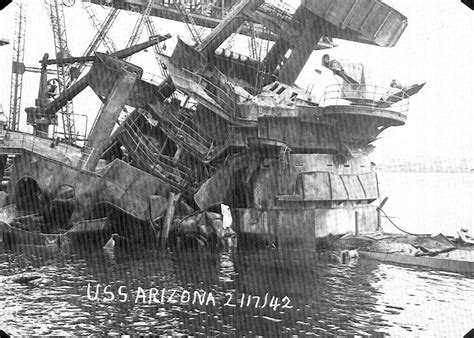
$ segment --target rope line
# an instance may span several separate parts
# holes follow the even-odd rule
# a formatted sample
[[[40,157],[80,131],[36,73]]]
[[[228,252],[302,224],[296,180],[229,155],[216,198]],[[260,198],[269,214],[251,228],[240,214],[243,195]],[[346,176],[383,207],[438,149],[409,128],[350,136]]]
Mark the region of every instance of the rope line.
[[[385,217],[389,220],[389,222],[399,230],[404,233],[409,234],[407,235],[420,236],[428,236],[432,234],[417,234],[411,233],[402,229],[394,223],[386,213],[380,207],[376,209],[383,213]]]

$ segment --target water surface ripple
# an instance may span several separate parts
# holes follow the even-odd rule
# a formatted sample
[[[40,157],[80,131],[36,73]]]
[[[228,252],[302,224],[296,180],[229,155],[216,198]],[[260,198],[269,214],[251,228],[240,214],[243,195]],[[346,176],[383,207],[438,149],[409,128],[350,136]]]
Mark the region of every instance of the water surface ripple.
[[[20,335],[160,334],[242,335],[331,334],[378,334],[376,333],[447,336],[465,334],[472,327],[474,290],[473,277],[437,271],[384,264],[373,261],[361,260],[348,265],[335,264],[316,252],[300,250],[284,251],[268,250],[229,254],[213,254],[193,252],[174,254],[149,251],[112,255],[99,248],[73,254],[41,254],[32,249],[30,253],[0,250],[0,327],[11,334]],[[44,278],[25,285],[11,282],[7,276],[29,271],[41,274]],[[192,303],[194,291],[205,297]],[[159,293],[149,298],[152,289],[165,294],[163,299]],[[269,303],[272,297],[278,297],[278,302]],[[111,293],[103,293],[106,285]],[[266,294],[268,303],[262,308]],[[167,301],[174,291],[175,297]],[[191,300],[187,302],[187,291]],[[256,308],[257,295],[260,299]],[[112,293],[115,300],[109,300]],[[100,291],[96,294],[97,284]]]

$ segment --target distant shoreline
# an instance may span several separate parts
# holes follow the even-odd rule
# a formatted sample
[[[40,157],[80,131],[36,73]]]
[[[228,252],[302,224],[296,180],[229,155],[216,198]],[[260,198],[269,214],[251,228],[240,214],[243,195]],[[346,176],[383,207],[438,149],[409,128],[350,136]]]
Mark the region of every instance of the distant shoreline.
[[[378,172],[393,172],[416,173],[459,173],[474,174],[474,168],[449,168],[443,167],[439,168],[433,167],[422,167],[414,165],[407,165],[409,166],[401,165],[377,165],[375,169]]]

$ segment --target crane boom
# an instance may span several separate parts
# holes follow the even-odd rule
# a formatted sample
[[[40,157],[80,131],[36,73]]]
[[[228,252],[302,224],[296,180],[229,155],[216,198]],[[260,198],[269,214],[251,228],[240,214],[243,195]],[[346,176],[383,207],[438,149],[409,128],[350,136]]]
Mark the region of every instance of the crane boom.
[[[115,21],[120,11],[118,8],[114,8],[112,7],[108,13],[102,25],[97,30],[96,34],[84,53],[83,56],[89,56],[93,54],[97,49],[103,41],[105,46],[105,41],[107,34]],[[77,66],[77,70],[78,78],[83,71],[86,66],[86,63],[80,63],[78,67]],[[96,15],[93,13],[94,17]],[[110,48],[105,47],[108,49]]]
[[[146,7],[144,8],[137,21],[131,35],[129,40],[126,46],[126,48],[128,48],[136,44],[138,41],[140,37],[142,32],[145,19],[149,14],[151,10],[154,0],[149,0]]]
[[[114,9],[119,9],[117,8],[111,8],[103,24],[101,22],[97,17],[94,12],[90,5],[86,3],[83,3],[83,7],[86,11],[94,27],[98,33],[104,28],[104,31],[101,37],[104,45],[108,53],[111,54],[118,50],[113,40],[108,36],[108,32],[113,23],[115,19],[110,23],[110,27],[105,32],[105,23],[112,14]],[[118,16],[118,12],[116,12],[115,16]]]
[[[198,31],[196,27],[196,24],[193,18],[189,13],[185,6],[179,1],[174,5],[180,14],[182,18],[183,23],[184,22],[187,29],[190,33],[194,41],[199,44],[202,41],[201,36],[202,31]]]
[[[153,46],[153,50],[155,55],[155,57],[160,68],[163,79],[166,79],[169,75],[169,73],[162,63],[161,60],[158,55],[162,53],[163,52],[159,44],[157,44]],[[150,16],[146,16],[145,19],[145,23],[149,36],[156,36],[157,34],[155,27]]]
[[[116,8],[111,8],[105,19],[103,23],[100,27],[96,34],[84,53],[83,56],[89,56],[93,54],[97,49],[101,42],[103,42],[105,37],[108,33],[114,22],[119,14],[120,10]],[[82,65],[78,68],[82,71],[85,65]]]

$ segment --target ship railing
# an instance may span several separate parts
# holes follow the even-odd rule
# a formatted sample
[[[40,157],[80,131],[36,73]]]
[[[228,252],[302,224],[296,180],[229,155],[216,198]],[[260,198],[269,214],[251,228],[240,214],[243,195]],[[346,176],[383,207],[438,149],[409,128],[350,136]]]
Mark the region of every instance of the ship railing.
[[[289,23],[292,19],[292,15],[285,10],[281,8],[271,4],[267,3],[263,3],[259,8],[259,10],[267,14],[269,14],[273,16],[278,18],[281,22],[282,21]]]
[[[46,133],[38,131],[34,134],[16,131],[14,132],[6,131],[3,140],[0,144],[0,148],[6,148],[11,153],[26,151],[45,156],[51,155],[53,150],[55,155],[61,155],[69,159],[71,166],[73,161],[77,162],[81,161],[81,149],[87,148],[85,146],[81,148],[73,144],[65,143],[53,138],[48,138]]]
[[[12,132],[7,132],[4,139],[3,146],[6,148],[16,149],[28,151],[35,152],[35,146],[36,148],[36,152],[39,150],[38,145],[39,141],[39,137],[35,135],[23,132],[18,132],[10,133]],[[41,138],[44,143],[45,139]]]
[[[202,131],[199,131],[190,118],[190,117],[186,115],[191,113],[187,112],[185,108],[181,108],[178,110],[172,108],[168,106],[165,111],[169,124],[166,129],[177,137],[186,139],[186,141],[193,141],[191,142],[185,142],[190,146],[197,145],[201,147],[203,151],[198,150],[199,153],[205,156],[209,155],[212,151],[214,147],[214,140]]]
[[[196,14],[209,17],[216,16],[212,14],[215,11],[227,13],[228,9],[218,3],[214,5],[214,1],[208,0],[196,0],[192,1],[182,0],[155,0],[155,6],[173,9],[179,4],[183,5],[189,13]],[[121,5],[120,8],[124,7],[123,8],[134,13],[141,13],[146,5],[147,0],[130,0]],[[99,2],[103,7],[108,8],[113,4],[112,0],[103,0]],[[225,15],[223,13],[217,18],[222,19]],[[83,0],[83,2],[93,2],[90,0]]]
[[[236,104],[234,99],[224,90],[205,78],[201,76],[186,69],[183,69],[183,72],[187,73],[191,77],[200,85],[203,87],[206,94],[210,96],[213,100],[219,104],[227,114],[234,117],[236,112]]]
[[[187,138],[195,141],[196,143],[201,145],[209,150],[214,145],[214,140],[201,131],[197,131],[192,121],[188,116],[190,113],[186,107],[181,107],[178,109],[174,109],[168,105],[167,105],[164,112],[170,125],[165,129],[177,135],[184,133]],[[151,73],[145,73],[143,77],[149,82],[157,85],[163,81],[162,77]],[[193,99],[180,92],[183,97],[183,100],[188,101]]]
[[[236,108],[236,100],[231,97],[227,92],[220,88],[210,81],[203,77],[186,69],[182,69],[182,71],[189,75],[192,78],[204,89],[205,93],[221,106],[226,113],[235,116]],[[163,81],[163,78],[159,75],[146,72],[143,74],[142,78],[148,82],[153,84],[158,85]],[[179,77],[185,81],[189,79],[183,77]],[[175,74],[174,77],[178,77],[180,76]]]
[[[85,168],[85,167],[89,160],[95,148],[84,145],[81,149],[82,156],[79,158],[77,167],[80,168]]]
[[[345,84],[334,84],[326,87],[325,91],[320,101],[320,106],[324,107],[335,106],[348,106],[363,107],[372,111],[381,110],[386,110],[405,115],[409,109],[409,95],[403,91],[398,89],[373,85]]]
[[[162,130],[176,142],[180,144],[191,153],[200,158],[203,162],[208,162],[228,147],[232,139],[233,132],[228,125],[224,133],[225,137],[218,141],[203,130],[193,121],[193,112],[191,108],[180,107],[179,109],[166,105],[160,117],[160,121],[159,125]]]
[[[157,86],[161,84],[165,79],[163,75],[161,75],[153,73],[148,72],[144,72],[142,76],[142,80],[148,82]]]
[[[166,70],[165,69],[163,74],[163,71],[161,75],[155,73],[145,72],[144,72],[142,76],[142,80],[143,80],[157,86],[161,85],[166,79],[169,75]],[[183,99],[187,97],[187,95],[182,92],[179,88],[175,88],[172,94],[171,95],[172,98],[176,98]]]
[[[147,171],[158,176],[167,181],[169,181],[182,187],[191,181],[191,173],[189,169],[181,164],[175,162],[166,156],[161,154],[161,150],[147,140],[145,135],[140,132],[135,120],[127,120],[122,132],[126,138],[125,142],[131,158],[136,160],[147,169]]]
[[[187,11],[190,13],[203,15],[208,17],[212,16],[212,11],[218,10],[222,12],[228,12],[224,6],[214,4],[214,1],[208,0],[187,1],[185,0],[158,0],[158,4],[164,7],[172,8],[174,9],[176,5],[181,4],[185,6]],[[224,17],[223,13],[220,18]]]
[[[165,132],[175,136],[188,146],[193,147],[204,162],[210,160],[214,155],[219,153],[231,143],[231,135],[232,131],[227,126],[227,132],[225,133],[228,137],[217,144],[216,140],[195,125],[190,117],[198,102],[191,96],[184,93],[179,90],[175,90],[177,91],[181,101],[187,102],[177,110],[167,105],[163,113],[166,119],[160,126]],[[151,73],[144,73],[142,78],[151,83],[155,84],[159,84],[164,80],[161,76]],[[188,71],[193,77],[197,75]],[[249,98],[239,95],[245,99]],[[190,140],[193,142],[185,142]],[[196,147],[197,145],[201,150]]]
[[[81,145],[87,141],[88,129],[88,121],[89,117],[85,114],[81,114],[73,113],[70,118],[74,119],[76,127],[81,127],[81,130],[77,130],[79,128],[76,128],[76,134],[72,135],[68,134],[66,131],[55,128],[53,132],[53,138],[55,139],[59,138],[63,140],[67,143],[71,143],[68,141],[73,141],[77,145]],[[95,120],[94,123],[95,125]]]

